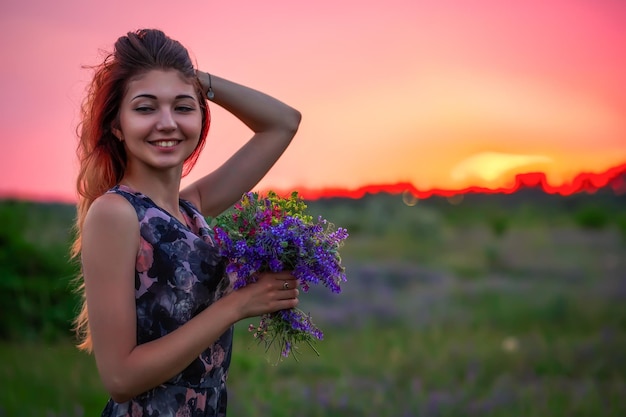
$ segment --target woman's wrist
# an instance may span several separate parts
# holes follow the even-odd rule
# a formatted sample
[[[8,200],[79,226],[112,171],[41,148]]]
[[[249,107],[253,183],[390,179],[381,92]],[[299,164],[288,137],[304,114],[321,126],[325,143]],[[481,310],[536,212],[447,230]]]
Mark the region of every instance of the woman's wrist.
[[[212,80],[211,75],[207,72],[197,70],[196,73],[204,91],[209,99],[212,100],[214,96],[214,93],[212,87]]]
[[[240,299],[239,301],[240,295],[236,291],[232,291],[222,297],[216,301],[217,304],[221,304],[221,308],[223,308],[227,317],[227,320],[233,323],[233,324],[243,319],[247,318],[241,304]]]

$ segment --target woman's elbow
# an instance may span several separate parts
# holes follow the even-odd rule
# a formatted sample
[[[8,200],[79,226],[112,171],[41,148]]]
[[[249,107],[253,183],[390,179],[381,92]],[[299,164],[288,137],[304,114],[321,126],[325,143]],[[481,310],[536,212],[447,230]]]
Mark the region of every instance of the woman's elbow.
[[[285,130],[289,132],[293,137],[298,130],[302,117],[301,113],[297,109],[290,108],[289,114],[285,116],[284,125]]]
[[[105,389],[109,394],[112,400],[117,403],[124,403],[131,400],[133,398],[138,394],[132,390],[132,388],[128,382],[127,378],[119,377],[117,378],[110,378],[107,380],[103,380],[103,384]]]
[[[134,397],[125,396],[127,395],[114,395],[116,394],[110,392],[109,394],[111,399],[116,403],[119,404],[123,404],[131,400]]]

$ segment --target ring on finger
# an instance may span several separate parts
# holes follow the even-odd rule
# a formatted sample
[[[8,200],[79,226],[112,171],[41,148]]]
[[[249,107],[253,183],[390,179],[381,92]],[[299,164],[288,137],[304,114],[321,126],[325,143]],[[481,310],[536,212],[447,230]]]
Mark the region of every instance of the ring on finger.
[[[285,290],[289,289],[289,283],[286,281],[284,281],[283,285],[283,289]]]

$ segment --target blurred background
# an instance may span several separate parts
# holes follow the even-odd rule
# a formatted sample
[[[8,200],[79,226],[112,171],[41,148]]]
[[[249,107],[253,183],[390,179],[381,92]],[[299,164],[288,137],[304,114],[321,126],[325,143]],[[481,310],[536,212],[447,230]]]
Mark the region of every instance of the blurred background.
[[[255,320],[238,324],[229,382],[230,416],[252,416],[622,416],[626,411],[626,212],[626,194],[616,195],[611,188],[564,197],[529,188],[510,194],[466,194],[455,199],[439,197],[417,200],[409,194],[370,193],[359,199],[331,198],[308,201],[310,211],[349,229],[350,236],[341,251],[348,279],[338,296],[315,288],[301,297],[301,305],[326,335],[316,346],[320,357],[303,345],[297,362],[290,358],[277,364],[278,353],[257,345],[246,327]],[[68,327],[78,305],[70,283],[77,270],[66,261],[74,211],[73,205],[5,200],[0,203],[0,361],[0,416],[98,416],[107,397],[98,379],[93,358],[76,350]]]
[[[276,363],[275,352],[265,352],[247,331],[248,322],[236,325],[235,349],[229,380],[230,416],[626,416],[626,71],[626,3],[614,0],[564,0],[513,2],[490,0],[296,2],[194,1],[181,5],[163,1],[89,3],[67,0],[57,2],[4,0],[0,5],[2,120],[0,130],[0,300],[0,416],[74,417],[99,415],[107,399],[91,357],[76,350],[70,327],[78,306],[73,281],[78,269],[68,259],[74,215],[75,135],[79,106],[90,72],[81,66],[96,64],[118,36],[140,27],[159,27],[188,47],[201,67],[276,95],[303,112],[303,124],[293,145],[257,188],[302,191],[312,214],[319,214],[351,233],[341,251],[348,278],[339,296],[315,289],[300,299],[326,337],[316,346],[319,356],[303,346],[298,359]],[[221,109],[214,107],[209,143],[188,182],[215,167],[245,141],[249,133]]]

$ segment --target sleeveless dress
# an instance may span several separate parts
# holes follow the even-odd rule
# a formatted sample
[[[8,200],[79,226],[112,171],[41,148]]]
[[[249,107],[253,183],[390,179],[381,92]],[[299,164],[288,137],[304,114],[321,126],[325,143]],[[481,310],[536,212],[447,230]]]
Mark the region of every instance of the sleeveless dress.
[[[225,262],[219,255],[210,235],[210,229],[201,213],[188,201],[180,200],[181,211],[191,227],[187,226],[158,206],[148,197],[125,186],[119,184],[107,192],[124,196],[136,210],[140,227],[140,246],[136,261],[135,280],[135,291],[137,318],[137,344],[143,344],[163,336],[175,330],[233,288],[225,272]],[[232,326],[215,343],[202,353],[183,371],[165,383],[140,395],[125,403],[119,403],[109,400],[102,414],[103,417],[192,417],[225,416],[227,403],[226,379],[231,358],[233,330]]]

